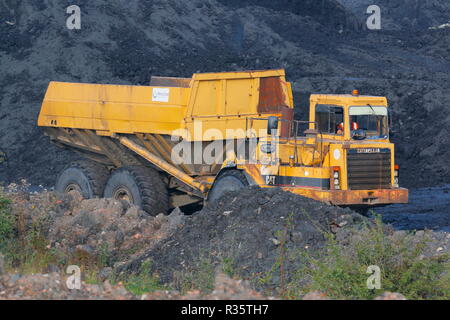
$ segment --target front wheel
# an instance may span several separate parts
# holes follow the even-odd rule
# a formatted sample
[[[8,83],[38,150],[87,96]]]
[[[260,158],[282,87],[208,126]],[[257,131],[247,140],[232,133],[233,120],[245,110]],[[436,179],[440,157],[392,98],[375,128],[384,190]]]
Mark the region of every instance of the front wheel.
[[[106,185],[104,195],[105,198],[113,198],[117,200],[124,200],[141,208],[149,214],[155,216],[161,213],[166,214],[169,206],[167,186],[162,180],[158,172],[151,168],[140,166],[130,166],[117,169],[111,176]]]
[[[212,189],[209,191],[207,200],[210,202],[214,202],[218,200],[225,194],[228,192],[237,191],[248,186],[249,185],[245,176],[243,172],[238,170],[230,169],[232,170],[227,170],[220,174],[219,175],[213,185]]]

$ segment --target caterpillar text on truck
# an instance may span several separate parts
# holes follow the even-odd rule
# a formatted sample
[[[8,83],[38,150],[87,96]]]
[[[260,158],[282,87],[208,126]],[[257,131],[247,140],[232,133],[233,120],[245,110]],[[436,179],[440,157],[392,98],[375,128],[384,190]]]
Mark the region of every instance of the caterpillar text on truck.
[[[194,74],[192,78],[151,77],[150,86],[109,85],[50,82],[39,116],[38,123],[55,144],[81,153],[87,159],[71,163],[58,177],[55,188],[59,192],[78,190],[85,198],[106,197],[130,201],[152,215],[167,211],[171,208],[208,201],[217,201],[224,193],[253,185],[264,188],[279,187],[290,192],[335,205],[352,207],[362,212],[372,207],[408,202],[408,190],[399,187],[399,167],[395,164],[394,145],[389,139],[388,103],[385,97],[359,95],[357,91],[347,94],[311,94],[309,121],[294,120],[294,105],[291,84],[286,81],[284,70],[253,71]]]

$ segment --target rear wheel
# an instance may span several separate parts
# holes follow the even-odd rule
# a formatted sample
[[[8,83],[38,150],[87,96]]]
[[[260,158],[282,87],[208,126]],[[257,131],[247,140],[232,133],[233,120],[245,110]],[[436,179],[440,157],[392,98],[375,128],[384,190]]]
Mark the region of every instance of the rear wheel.
[[[55,186],[55,191],[62,193],[68,193],[71,191],[78,191],[85,199],[89,199],[102,196],[109,175],[109,171],[105,166],[86,160],[81,160],[79,161],[74,161],[61,172],[58,177]]]
[[[167,214],[169,205],[167,187],[156,170],[147,167],[139,166],[130,166],[117,169],[111,176],[106,185],[104,195],[107,198],[113,198],[119,200],[124,200],[140,207],[149,214],[153,216],[162,213]]]
[[[233,170],[227,170],[220,174],[215,181],[211,190],[208,195],[208,201],[214,202],[220,199],[224,194],[228,192],[237,191],[248,186],[249,185],[245,176],[242,171],[231,169]]]

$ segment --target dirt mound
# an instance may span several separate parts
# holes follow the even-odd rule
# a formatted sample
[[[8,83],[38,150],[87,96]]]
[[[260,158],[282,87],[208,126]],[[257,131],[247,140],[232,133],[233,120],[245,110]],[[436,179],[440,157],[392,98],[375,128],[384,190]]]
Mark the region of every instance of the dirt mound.
[[[102,284],[97,285],[87,284],[82,281],[80,290],[74,289],[68,289],[66,282],[67,278],[57,273],[50,273],[48,274],[20,275],[21,274],[4,275],[0,274],[0,300],[266,300],[264,299],[274,300],[279,298],[273,297],[265,297],[258,292],[252,289],[248,281],[238,280],[233,279],[222,273],[218,273],[215,278],[214,290],[208,294],[195,290],[182,294],[177,291],[156,291],[137,296],[127,291],[123,284],[111,285],[107,280]],[[407,300],[402,294],[396,293],[386,292],[375,299],[377,300]],[[312,292],[303,296],[302,300],[330,300],[325,294],[320,292]]]
[[[29,186],[25,183],[19,186],[15,185],[10,186],[8,195],[12,200],[12,212],[17,222],[15,230],[18,240],[24,242],[31,238],[35,242],[40,243],[40,248],[30,248],[30,250],[43,250],[54,256],[53,252],[60,256],[65,258],[57,264],[65,265],[74,260],[102,260],[101,265],[108,268],[107,274],[114,265],[137,257],[173,232],[182,224],[185,218],[183,213],[177,208],[169,215],[161,214],[153,218],[143,211],[125,201],[119,201],[111,199],[94,199],[84,200],[80,194],[75,191],[68,194],[61,194],[50,192],[46,192],[31,194],[25,191]]]
[[[22,275],[17,274],[0,276],[0,300],[127,300],[136,298],[121,285],[112,285],[107,281],[100,285],[90,285],[82,283],[82,290],[73,290],[68,289],[65,278],[57,273],[52,273],[48,274]]]
[[[18,274],[0,274],[0,300],[138,300],[245,300],[275,299],[270,297],[268,298],[251,289],[249,285],[246,281],[232,279],[222,273],[218,273],[215,278],[214,290],[206,295],[199,291],[194,290],[183,294],[177,291],[157,291],[146,293],[142,295],[134,295],[128,291],[122,284],[113,285],[108,281],[103,282],[102,284],[94,285],[82,282],[80,289],[68,289],[66,282],[68,276],[62,276],[57,273],[51,273],[47,274],[22,275]]]
[[[179,209],[175,210],[168,216],[161,214],[155,217],[150,216],[135,206],[130,206],[127,202],[110,199],[94,199],[78,201],[79,193],[71,195],[72,199],[71,203],[76,203],[74,207],[65,212],[54,212],[52,225],[49,231],[48,238],[52,247],[73,253],[73,251],[83,251],[88,254],[97,256],[106,254],[112,260],[109,264],[131,258],[147,248],[151,248],[156,242],[165,237],[182,224],[184,218],[183,214]]]
[[[350,210],[332,206],[276,189],[247,188],[241,191],[227,194],[215,204],[209,204],[202,210],[188,219],[183,228],[158,244],[145,255],[125,266],[122,270],[137,271],[143,261],[149,261],[163,283],[178,282],[184,273],[200,268],[203,262],[208,260],[213,266],[224,265],[244,279],[259,279],[279,262],[280,250],[294,250],[316,252],[324,246],[327,233],[335,233],[342,229],[364,223],[367,219]],[[265,283],[264,287],[276,287],[280,282],[279,276],[275,276]],[[289,274],[290,265],[286,263],[285,272]]]
[[[141,300],[261,300],[268,299],[272,300],[276,298],[272,297],[265,297],[258,292],[252,289],[248,281],[232,279],[223,273],[220,272],[216,274],[214,288],[209,294],[205,294],[198,290],[192,290],[183,295],[176,291],[158,291],[142,295]]]

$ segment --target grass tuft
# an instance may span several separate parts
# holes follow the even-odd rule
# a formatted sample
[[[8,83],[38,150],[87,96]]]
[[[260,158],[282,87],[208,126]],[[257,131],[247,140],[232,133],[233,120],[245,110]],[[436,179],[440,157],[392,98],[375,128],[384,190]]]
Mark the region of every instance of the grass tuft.
[[[303,259],[302,267],[296,270],[292,281],[288,284],[286,296],[294,299],[312,291],[319,291],[334,299],[372,299],[385,291],[399,292],[409,299],[450,299],[449,255],[426,256],[426,250],[429,239],[423,237],[418,240],[413,234],[395,235],[388,235],[380,218],[376,218],[375,227],[367,227],[355,232],[350,242],[345,245],[337,242],[332,236],[328,236],[328,242],[323,254],[317,257],[306,253],[301,253],[299,259]],[[368,266],[378,266],[381,271],[380,277],[381,289],[368,289],[367,280],[372,275],[368,272]]]

